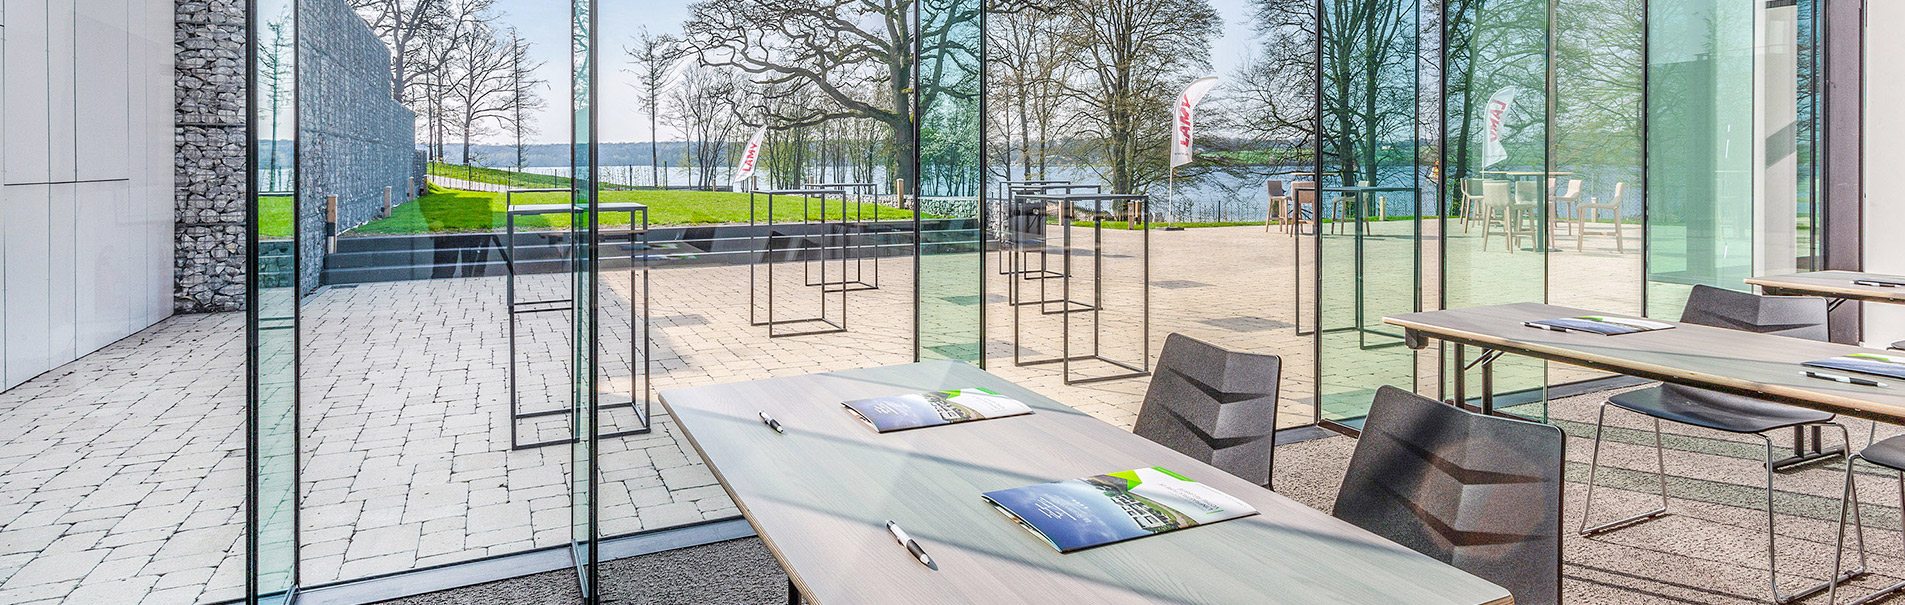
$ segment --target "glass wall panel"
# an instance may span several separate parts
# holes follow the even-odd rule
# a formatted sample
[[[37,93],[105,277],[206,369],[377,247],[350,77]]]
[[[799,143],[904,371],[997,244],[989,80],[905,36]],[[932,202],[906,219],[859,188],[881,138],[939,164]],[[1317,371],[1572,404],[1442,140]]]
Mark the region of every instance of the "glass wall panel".
[[[1643,0],[1558,0],[1555,4],[1553,64],[1553,108],[1550,156],[1556,175],[1549,189],[1553,247],[1548,256],[1550,274],[1548,303],[1633,317],[1644,313],[1642,298],[1644,281],[1642,167],[1643,158],[1642,109],[1645,7]],[[1565,364],[1550,365],[1549,384],[1560,384],[1603,376],[1607,374]]]
[[[585,602],[593,602],[597,595],[597,507],[595,498],[598,427],[598,386],[597,284],[600,242],[594,106],[596,81],[595,0],[573,0],[571,39],[571,141],[570,218],[567,236],[573,281],[571,287],[571,367],[573,371],[570,410],[569,537],[574,566]]]
[[[1548,203],[1548,179],[1566,176],[1553,173],[1549,158],[1550,3],[1545,0],[1451,0],[1444,5],[1444,118],[1446,123],[1442,189],[1443,298],[1446,309],[1547,300],[1547,256],[1553,214]],[[1538,401],[1546,381],[1544,364],[1529,359],[1506,357],[1494,362],[1494,394],[1527,393],[1521,400]],[[1444,377],[1451,380],[1458,370],[1454,356],[1444,352]],[[1480,385],[1480,368],[1473,368],[1466,384]],[[1470,398],[1479,397],[1480,389],[1468,388]],[[1474,350],[1465,361],[1474,361]]]
[[[246,537],[247,603],[288,603],[299,583],[299,400],[298,385],[299,335],[297,225],[289,220],[297,193],[297,55],[295,44],[298,23],[295,0],[255,0],[251,19],[264,26],[249,28],[251,112],[251,173],[247,257],[248,396]]]
[[[297,0],[297,196],[282,220],[296,225],[298,335],[301,450],[300,582],[326,584],[587,541],[586,525],[588,460],[596,340],[589,324],[593,274],[573,274],[593,267],[591,214],[575,212],[571,124],[574,35],[572,0],[433,1],[432,19],[413,19],[416,3]]]
[[[1417,132],[1418,91],[1418,4],[1410,0],[1319,0],[1318,9],[1317,146],[1318,201],[1315,210],[1320,219],[1314,239],[1316,292],[1316,397],[1323,419],[1358,426],[1378,387],[1389,384],[1412,388],[1415,381],[1415,353],[1403,345],[1401,331],[1382,323],[1382,317],[1420,310],[1422,277],[1419,139]]]
[[[981,97],[984,17],[980,0],[919,0],[917,11],[919,58],[917,93],[917,175],[915,227],[917,234],[917,360],[956,359],[983,364],[985,291],[983,178],[985,154],[981,143],[984,105]]]
[[[1754,269],[1754,131],[1754,3],[1719,0],[1650,0],[1648,7],[1647,103],[1648,309],[1652,315],[1677,318],[1692,285],[1702,284],[1743,290]]]

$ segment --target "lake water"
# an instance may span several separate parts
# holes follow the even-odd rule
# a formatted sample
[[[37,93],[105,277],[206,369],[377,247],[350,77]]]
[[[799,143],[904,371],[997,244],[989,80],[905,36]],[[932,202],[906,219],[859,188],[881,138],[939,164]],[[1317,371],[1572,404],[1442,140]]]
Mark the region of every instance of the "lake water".
[[[1207,173],[1194,178],[1179,179],[1173,186],[1158,182],[1148,192],[1158,198],[1153,207],[1164,209],[1176,207],[1182,214],[1173,219],[1188,222],[1232,221],[1261,222],[1265,217],[1268,195],[1264,184],[1271,179],[1287,181],[1298,180],[1293,174],[1309,170],[1309,166],[1255,166]],[[1598,196],[1605,200],[1612,196],[1613,182],[1624,180],[1630,184],[1626,202],[1628,216],[1639,216],[1641,203],[1632,170],[1584,171],[1580,173],[1587,178],[1583,199]],[[1062,166],[1047,169],[1044,180],[1068,180],[1077,184],[1105,184],[1109,173],[1107,168],[1083,166]],[[654,183],[650,166],[604,166],[602,171],[606,182],[636,186],[648,186]],[[1388,216],[1406,216],[1411,214],[1414,201],[1405,193],[1383,193]],[[694,173],[688,168],[671,167],[664,170],[663,183],[678,186],[694,182]],[[567,167],[526,167],[525,172],[567,177],[572,171]],[[1379,186],[1407,186],[1411,184],[1409,174],[1385,175]],[[1423,177],[1414,183],[1424,194],[1422,202],[1431,205],[1435,184]],[[882,183],[881,193],[890,192],[890,181],[884,169],[876,168],[875,183]],[[1010,180],[1029,180],[1015,164],[1011,169]],[[997,176],[989,193],[998,196]],[[1425,215],[1435,215],[1435,208],[1425,208]],[[725,184],[727,170],[723,168],[720,183]],[[828,170],[829,179],[837,171]]]

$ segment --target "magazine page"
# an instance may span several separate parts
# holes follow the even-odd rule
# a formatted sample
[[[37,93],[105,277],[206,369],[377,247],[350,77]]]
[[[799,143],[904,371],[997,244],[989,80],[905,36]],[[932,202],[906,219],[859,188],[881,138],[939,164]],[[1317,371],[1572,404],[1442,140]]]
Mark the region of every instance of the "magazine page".
[[[1900,356],[1871,353],[1861,353],[1802,363],[1806,366],[1877,375],[1905,381],[1905,356]]]
[[[1255,508],[1230,495],[1157,466],[1083,478],[983,493],[996,508],[1062,553],[1255,514]]]
[[[878,432],[885,432],[933,426],[1031,413],[1031,409],[1024,403],[986,389],[967,388],[942,391],[873,398],[844,402],[844,407]]]

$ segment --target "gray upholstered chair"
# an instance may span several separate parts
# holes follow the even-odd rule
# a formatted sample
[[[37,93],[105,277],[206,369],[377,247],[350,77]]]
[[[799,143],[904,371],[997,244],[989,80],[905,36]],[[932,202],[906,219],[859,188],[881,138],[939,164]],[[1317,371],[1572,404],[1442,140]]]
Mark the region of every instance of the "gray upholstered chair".
[[[1132,432],[1257,484],[1270,487],[1273,468],[1276,413],[1281,360],[1278,356],[1230,351],[1174,332],[1166,339]]]
[[[1600,409],[1590,461],[1588,490],[1584,498],[1580,534],[1586,536],[1627,527],[1662,516],[1668,511],[1660,430],[1661,420],[1737,434],[1750,434],[1760,438],[1767,449],[1765,461],[1769,572],[1774,602],[1781,604],[1828,587],[1823,583],[1789,595],[1779,589],[1773,527],[1773,484],[1776,456],[1773,440],[1766,434],[1777,429],[1836,426],[1849,450],[1846,428],[1831,413],[1801,408],[1757,398],[1671,384],[1621,393],[1610,398]],[[1607,408],[1611,406],[1653,418],[1660,499],[1658,508],[1589,527],[1601,439]],[[1705,286],[1694,286],[1684,309],[1681,322],[1822,341],[1827,339],[1827,302],[1824,298],[1763,296]]]
[[[1509,589],[1518,605],[1552,605],[1560,602],[1561,536],[1565,435],[1555,426],[1502,417],[1476,414],[1389,386],[1378,389],[1333,508],[1332,515]]]

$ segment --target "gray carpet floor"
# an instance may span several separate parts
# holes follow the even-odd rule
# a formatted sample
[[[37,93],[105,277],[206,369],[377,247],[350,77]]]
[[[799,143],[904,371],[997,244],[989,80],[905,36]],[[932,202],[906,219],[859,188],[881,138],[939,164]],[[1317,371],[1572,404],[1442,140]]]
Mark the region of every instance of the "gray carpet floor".
[[[1690,603],[1713,604],[1765,603],[1770,600],[1764,505],[1763,443],[1759,438],[1665,425],[1670,515],[1591,538],[1577,538],[1596,411],[1610,393],[1598,393],[1552,401],[1548,415],[1569,434],[1563,581],[1565,602],[1586,604]],[[757,539],[744,539],[603,563],[604,595],[609,603],[650,604],[785,603],[786,579]],[[1775,477],[1780,584],[1787,591],[1829,575],[1844,464],[1831,460],[1779,473]],[[1612,409],[1595,495],[1594,519],[1598,522],[1645,510],[1657,502],[1651,423],[1637,416]],[[1888,471],[1862,465],[1858,480],[1872,572],[1841,592],[1839,602],[1905,578],[1905,543],[1901,543],[1899,477]],[[1329,510],[1356,441],[1335,436],[1278,448],[1276,483],[1278,492],[1320,510]],[[490,604],[501,603],[551,604],[576,602],[572,572],[556,572],[388,602],[405,605]],[[1874,427],[1871,423],[1846,419],[1855,448],[1865,444]],[[1878,427],[1878,439],[1899,433],[1899,427]],[[1788,433],[1775,436],[1780,449],[1790,448]],[[1837,443],[1836,431],[1829,431],[1828,444]],[[1822,595],[1801,602],[1826,603]]]

